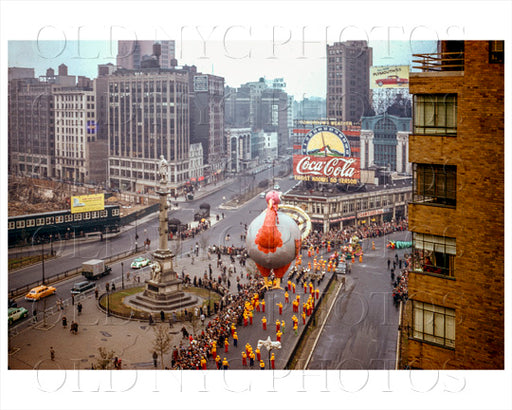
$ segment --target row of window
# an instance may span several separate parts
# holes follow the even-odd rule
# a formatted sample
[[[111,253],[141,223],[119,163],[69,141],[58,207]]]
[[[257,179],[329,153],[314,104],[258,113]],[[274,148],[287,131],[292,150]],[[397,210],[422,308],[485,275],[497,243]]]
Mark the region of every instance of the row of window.
[[[348,201],[344,201],[329,203],[309,203],[307,211],[313,214],[324,214],[326,211],[331,214],[337,213],[350,214],[355,211],[368,210],[379,208],[400,202],[404,203],[410,199],[410,193],[401,193],[399,194],[394,194],[382,195]]]
[[[79,221],[93,219],[104,218],[108,217],[108,210],[102,210],[100,211],[96,211],[79,213],[63,215],[42,217],[15,221],[9,221],[8,226],[8,230],[16,229],[20,229],[34,227],[38,227],[46,225],[52,225],[66,222]],[[119,216],[119,209],[112,209],[112,216]]]

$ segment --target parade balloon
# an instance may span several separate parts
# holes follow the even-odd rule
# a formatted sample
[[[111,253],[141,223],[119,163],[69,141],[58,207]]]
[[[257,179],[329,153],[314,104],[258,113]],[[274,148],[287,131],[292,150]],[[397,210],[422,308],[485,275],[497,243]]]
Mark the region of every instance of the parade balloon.
[[[279,194],[275,191],[271,191],[266,195],[267,206],[266,210],[252,221],[248,228],[246,243],[248,255],[254,260],[258,269],[264,278],[266,287],[268,287],[268,277],[273,273],[277,280],[276,288],[280,286],[280,280],[284,275],[288,269],[292,261],[296,258],[299,253],[301,245],[301,231],[294,219],[285,213],[278,210],[278,205],[280,201]]]

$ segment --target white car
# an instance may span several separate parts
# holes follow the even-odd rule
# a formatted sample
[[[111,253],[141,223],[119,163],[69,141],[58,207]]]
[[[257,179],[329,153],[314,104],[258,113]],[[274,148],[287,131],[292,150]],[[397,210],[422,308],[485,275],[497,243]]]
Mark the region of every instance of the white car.
[[[25,317],[29,314],[26,308],[22,307],[17,307],[15,308],[9,308],[8,311],[8,320],[10,326],[12,323]]]
[[[150,262],[150,259],[143,257],[136,257],[131,264],[131,268],[136,269],[138,269],[142,267],[148,266]]]
[[[273,188],[274,190],[279,191],[280,191],[280,186],[277,184],[275,184]]]

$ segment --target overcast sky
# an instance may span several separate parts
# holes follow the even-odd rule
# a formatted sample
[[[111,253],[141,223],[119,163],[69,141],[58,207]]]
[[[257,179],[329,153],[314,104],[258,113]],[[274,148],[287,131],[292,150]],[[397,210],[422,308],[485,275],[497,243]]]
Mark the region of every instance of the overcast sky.
[[[197,41],[177,42],[176,56],[180,65],[196,65],[199,71],[224,77],[227,86],[237,87],[246,82],[257,81],[261,76],[268,79],[283,78],[287,84],[286,91],[300,100],[304,97],[316,96],[325,97],[326,87],[326,73],[325,42],[308,43],[278,41],[274,42],[248,40],[240,41]],[[110,62],[114,64],[117,53],[117,41],[76,41],[72,40],[62,41],[10,41],[8,45],[9,67],[35,67],[36,76],[45,74],[48,67],[56,70],[61,63],[67,64],[69,75],[82,75],[92,78],[97,78],[97,65]],[[416,41],[412,42],[394,41],[371,41],[370,46],[373,50],[373,65],[410,65],[413,53],[435,52],[436,41]]]

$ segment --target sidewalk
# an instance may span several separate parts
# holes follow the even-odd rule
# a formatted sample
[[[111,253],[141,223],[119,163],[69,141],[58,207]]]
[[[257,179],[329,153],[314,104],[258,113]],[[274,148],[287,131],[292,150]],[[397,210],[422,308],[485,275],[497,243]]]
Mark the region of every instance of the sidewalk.
[[[107,315],[98,308],[94,293],[79,299],[83,306],[82,314],[78,316],[76,308],[79,298],[75,298],[75,305],[66,305],[63,311],[57,311],[57,307],[52,307],[53,314],[49,314],[46,319],[47,327],[42,326],[41,314],[37,324],[32,324],[24,329],[25,324],[21,324],[9,330],[10,338],[9,369],[90,369],[97,361],[99,357],[98,347],[104,347],[122,359],[123,369],[153,369],[152,348],[154,337],[153,326],[149,326],[147,322],[125,320]],[[295,296],[290,292],[290,303],[284,303],[284,290],[272,290],[265,293],[266,312],[254,312],[253,325],[236,327],[239,338],[237,349],[233,345],[233,339],[229,340],[229,351],[225,354],[223,345],[218,347],[218,354],[228,359],[231,369],[242,369],[241,351],[249,342],[255,351],[258,341],[269,338],[276,340],[275,323],[277,319],[286,321],[282,339],[282,348],[274,351],[276,358],[276,369],[283,368],[288,361],[305,328],[299,313],[294,314],[299,318],[299,334],[295,335],[292,328],[292,311],[291,302]],[[190,277],[201,277],[208,268],[208,263],[212,265],[214,279],[221,273],[216,267],[216,259],[209,260],[200,254],[195,260],[194,264],[189,264],[186,258],[181,259],[175,269],[179,273],[183,266]],[[171,339],[171,346],[179,346],[180,342],[188,347],[189,341],[182,338],[181,328],[184,324],[190,334],[194,334],[192,327],[189,323],[178,322],[171,328],[168,323],[164,324]],[[230,278],[231,286],[229,291],[233,294],[237,294],[236,273]],[[69,329],[71,321],[76,321],[79,325],[78,335],[71,334]],[[261,356],[269,369],[268,356],[266,348],[261,348]],[[165,355],[164,366],[170,367],[172,349]],[[298,284],[295,291],[301,295],[301,301],[306,301],[303,289]],[[266,331],[262,329],[261,319],[265,315],[268,321]],[[64,329],[61,323],[63,314],[67,317],[68,325]],[[228,255],[221,255],[223,262],[229,266],[230,262]],[[50,346],[55,350],[55,361],[50,360]],[[215,369],[215,362],[210,358],[207,369]],[[277,302],[283,303],[283,313],[279,316]],[[247,272],[236,262],[237,273]],[[324,288],[328,281],[326,276],[320,285]],[[245,275],[240,282],[247,283]],[[254,369],[259,369],[259,363],[256,363]],[[120,284],[116,283],[116,287],[120,290]],[[154,321],[159,324],[159,317]],[[160,368],[160,358],[157,367]],[[286,286],[286,281],[281,285]]]

